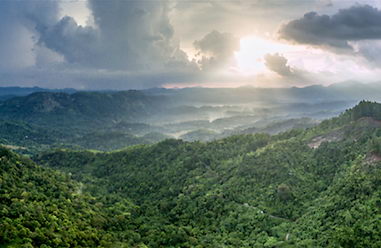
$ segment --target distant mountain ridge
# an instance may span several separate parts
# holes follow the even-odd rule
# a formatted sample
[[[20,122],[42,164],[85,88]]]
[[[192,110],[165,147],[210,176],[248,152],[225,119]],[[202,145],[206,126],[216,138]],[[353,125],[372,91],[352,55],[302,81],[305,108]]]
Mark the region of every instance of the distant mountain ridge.
[[[344,96],[353,100],[360,100],[365,99],[378,100],[372,98],[378,98],[381,91],[381,82],[371,83],[367,83],[367,84],[355,81],[347,81],[345,82],[337,83],[326,86],[320,85],[314,85],[302,87],[265,88],[251,87],[225,88],[206,88],[202,87],[176,88],[151,88],[139,90],[93,90],[89,89],[85,90],[81,89],[81,90],[71,88],[53,89],[34,87],[20,87],[16,86],[4,87],[0,87],[0,99],[9,98],[16,96],[25,96],[37,92],[61,92],[71,94],[77,92],[100,92],[107,93],[125,91],[139,91],[146,95],[153,95],[172,96],[177,95],[182,97],[190,95],[196,96],[197,97],[193,100],[200,99],[208,100],[204,98],[208,96],[209,100],[216,102],[221,96],[228,97],[226,100],[231,100],[238,101],[236,95],[240,94],[242,98],[241,101],[248,101],[250,96],[254,96],[261,100],[260,94],[266,95],[270,93],[274,96],[280,97],[280,100],[292,97],[299,99],[302,99],[310,97],[317,97],[309,100],[324,100],[331,99],[335,96],[339,96],[338,100],[344,100]],[[226,94],[230,92],[230,97]],[[210,97],[214,94],[214,97]]]
[[[162,89],[158,88],[145,90],[116,91],[36,92],[23,96],[14,97],[0,102],[0,136],[2,144],[31,148],[42,147],[76,145],[80,144],[82,148],[98,148],[104,150],[120,149],[125,145],[144,144],[159,141],[169,137],[183,138],[187,140],[202,140],[207,141],[239,133],[247,128],[247,132],[267,132],[273,134],[278,130],[284,131],[297,126],[286,124],[285,120],[296,120],[307,117],[313,120],[311,124],[339,114],[356,104],[358,98],[373,100],[381,95],[380,87],[376,85],[360,85],[351,89],[344,84],[325,87],[321,86],[313,86],[302,88],[267,89],[253,88],[219,89],[194,88],[174,89]],[[105,137],[105,145],[95,144]],[[12,130],[18,135],[10,136],[7,130]],[[307,127],[312,125],[305,123],[299,127]],[[36,137],[45,132],[50,135],[41,135],[42,139]],[[273,125],[281,122],[285,123],[277,127]],[[38,91],[42,88],[30,88]]]
[[[71,94],[59,92],[37,92],[26,96],[13,98],[0,103],[0,116],[4,119],[22,120],[42,125],[61,124],[77,124],[81,122],[87,122],[88,125],[104,121],[138,120],[139,117],[149,115],[156,111],[160,110],[160,106],[166,101],[159,96],[147,96],[137,91],[126,91],[124,92],[114,92],[110,93],[96,92],[78,92]]]
[[[158,88],[143,90],[144,93],[150,95],[165,95],[174,97],[176,99],[182,99],[183,102],[197,102],[212,103],[216,104],[221,103],[238,103],[261,102],[266,102],[270,97],[275,102],[279,103],[286,102],[295,102],[308,101],[311,103],[330,101],[359,101],[364,99],[373,100],[381,100],[381,82],[366,84],[352,81],[328,85],[330,86],[315,85],[298,88],[299,87],[283,88],[257,88],[251,87],[229,88],[201,88],[203,87],[167,89]]]
[[[74,93],[78,90],[71,88],[55,89],[51,89],[36,87],[21,87],[13,86],[11,87],[0,87],[0,100],[4,100],[9,99],[13,97],[20,96],[25,96],[33,93],[40,92],[59,92],[70,93]]]
[[[83,91],[77,92],[71,89],[55,90],[49,90],[38,88],[22,88],[12,87],[0,88],[0,96],[13,92],[17,92],[28,95],[16,97],[0,102],[0,114],[2,119],[10,119],[25,120],[33,122],[43,122],[45,118],[53,121],[58,119],[60,123],[66,119],[89,120],[97,122],[104,120],[111,121],[119,121],[126,120],[138,123],[140,117],[146,118],[164,111],[177,115],[177,111],[182,113],[192,111],[193,106],[208,105],[251,104],[268,107],[275,105],[283,106],[288,111],[287,107],[302,109],[317,104],[343,103],[344,107],[364,99],[371,100],[381,100],[381,85],[371,84],[367,85],[362,84],[357,87],[348,87],[344,85],[320,86],[312,86],[301,88],[267,88],[233,88],[229,89],[213,88],[156,89],[102,92],[89,92]],[[207,109],[195,109],[194,115],[200,110],[207,111]]]

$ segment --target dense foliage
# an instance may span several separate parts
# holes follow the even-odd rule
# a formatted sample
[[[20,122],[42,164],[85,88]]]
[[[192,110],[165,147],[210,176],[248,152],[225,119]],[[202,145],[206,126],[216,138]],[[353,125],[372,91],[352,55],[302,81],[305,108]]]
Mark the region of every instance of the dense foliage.
[[[233,136],[207,143],[167,140],[154,145],[144,145],[134,146],[118,152],[103,153],[86,151],[57,150],[43,153],[33,158],[42,168],[3,149],[1,158],[2,176],[1,207],[8,210],[2,212],[0,231],[7,234],[6,238],[0,239],[0,244],[13,244],[59,246],[97,246],[158,247],[381,247],[381,155],[381,124],[373,115],[363,114],[352,120],[352,109],[339,117],[326,121],[315,127],[305,130],[294,130],[273,136],[262,134]],[[36,227],[30,225],[34,220],[41,231],[40,236],[36,236]],[[66,227],[72,230],[69,235],[63,233]],[[22,204],[10,206],[22,200]],[[375,107],[381,109],[378,103]]]
[[[361,101],[360,104],[359,104],[349,111],[350,114],[353,120],[356,120],[363,117],[371,117],[376,120],[381,120],[381,110],[379,104],[379,103],[367,101]]]
[[[99,200],[88,194],[82,192],[82,184],[72,180],[69,175],[38,166],[29,160],[18,156],[1,147],[0,152],[0,218],[0,244],[9,247],[94,247],[98,246],[107,247],[121,242],[128,244],[131,236],[118,234],[118,226],[125,226],[135,206],[127,200],[121,200],[118,204],[114,204],[115,201],[112,196],[105,196],[105,200]]]

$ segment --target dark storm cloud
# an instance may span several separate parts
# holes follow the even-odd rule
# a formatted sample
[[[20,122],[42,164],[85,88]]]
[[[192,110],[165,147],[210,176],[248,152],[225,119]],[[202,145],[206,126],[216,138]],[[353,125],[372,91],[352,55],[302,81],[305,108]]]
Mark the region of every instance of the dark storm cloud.
[[[49,48],[61,54],[66,58],[67,62],[100,69],[127,69],[131,70],[142,69],[151,69],[164,68],[169,65],[187,66],[187,57],[185,53],[180,50],[179,46],[173,39],[173,29],[169,21],[168,14],[168,7],[165,1],[151,1],[89,0],[89,7],[93,15],[95,27],[83,27],[77,24],[73,18],[69,17],[65,17],[54,25],[41,31],[40,36],[40,42]]]
[[[193,45],[197,49],[199,58],[197,62],[200,64],[202,69],[205,70],[217,68],[227,65],[232,62],[232,59],[234,59],[234,52],[240,50],[240,43],[238,38],[233,35],[229,33],[221,33],[214,30],[203,37],[202,39],[194,41]]]
[[[351,41],[355,41],[381,39],[381,11],[369,5],[356,5],[346,9],[342,9],[332,16],[324,15],[320,15],[315,12],[310,12],[306,14],[300,19],[294,20],[281,27],[280,32],[280,37],[284,39],[295,43],[312,45],[329,48],[338,51],[352,51],[353,49],[350,43]]]
[[[68,63],[76,63],[81,65],[97,67],[102,65],[105,58],[98,52],[100,44],[98,32],[94,28],[78,26],[73,18],[66,16],[50,27],[40,31],[40,36],[39,43],[44,45],[49,48],[64,56],[64,57]]]
[[[276,73],[283,76],[289,76],[293,74],[293,73],[290,66],[286,63],[288,63],[288,61],[285,57],[281,55],[276,53],[277,54],[269,54],[265,55],[264,60],[265,58],[265,64],[267,68]]]
[[[61,87],[66,85],[90,88],[102,88],[102,82],[106,87],[120,88],[156,86],[171,82],[182,82],[193,79],[199,71],[196,64],[188,61],[187,55],[180,49],[179,43],[174,37],[174,31],[168,16],[170,10],[166,1],[153,1],[89,0],[88,5],[95,25],[83,26],[79,25],[72,17],[66,16],[60,19],[60,1],[51,0],[27,1],[2,0],[0,4],[0,15],[2,19],[0,23],[0,77],[1,83],[27,85],[52,83],[52,87]]]

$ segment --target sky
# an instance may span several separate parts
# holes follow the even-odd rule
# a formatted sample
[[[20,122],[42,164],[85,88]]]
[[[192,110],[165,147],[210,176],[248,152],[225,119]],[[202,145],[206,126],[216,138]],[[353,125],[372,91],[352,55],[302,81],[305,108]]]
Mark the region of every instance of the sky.
[[[239,87],[243,86],[262,87],[301,87],[317,84],[326,85],[350,81],[367,83],[380,81],[381,71],[381,0],[220,0],[74,0],[0,0],[0,86],[36,86],[49,88],[104,89],[140,89],[156,87]]]

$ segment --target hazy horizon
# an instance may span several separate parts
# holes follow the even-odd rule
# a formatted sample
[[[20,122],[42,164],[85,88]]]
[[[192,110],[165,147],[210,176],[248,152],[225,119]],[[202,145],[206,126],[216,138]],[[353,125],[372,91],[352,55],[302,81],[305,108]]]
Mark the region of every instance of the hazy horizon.
[[[171,86],[160,86],[144,88],[119,88],[121,89],[105,88],[94,89],[88,88],[62,87],[63,88],[57,87],[42,87],[37,84],[28,86],[21,85],[3,84],[0,88],[22,88],[29,89],[38,88],[52,90],[57,90],[72,89],[78,91],[121,91],[136,90],[141,91],[153,89],[174,89],[172,90],[181,89],[190,89],[194,88],[209,89],[237,89],[241,88],[260,89],[287,89],[298,88],[300,89],[312,87],[331,87],[339,85],[342,86],[352,86],[353,84],[360,85],[376,85],[381,87],[381,81],[367,82],[362,82],[354,81],[348,80],[350,81],[344,81],[325,85],[323,84],[314,84],[302,86],[292,86],[294,85],[286,86],[277,86],[271,87],[250,85],[250,84],[241,85],[233,87],[229,86],[214,86],[213,84],[205,85],[191,84],[193,85]]]

